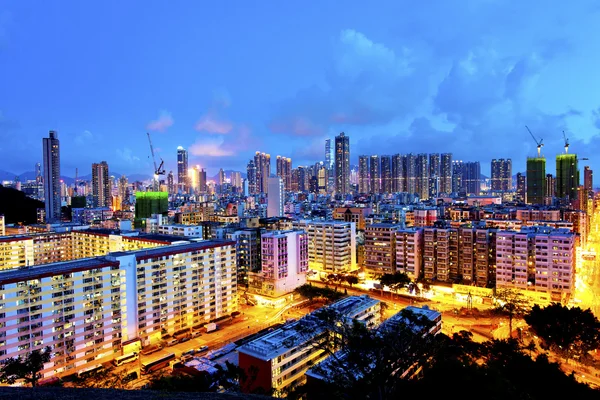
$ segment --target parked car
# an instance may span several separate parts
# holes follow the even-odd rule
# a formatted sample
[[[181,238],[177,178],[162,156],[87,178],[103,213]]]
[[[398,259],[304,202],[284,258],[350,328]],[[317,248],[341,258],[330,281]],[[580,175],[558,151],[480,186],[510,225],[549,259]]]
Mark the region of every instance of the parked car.
[[[179,343],[179,340],[175,338],[168,340],[167,345],[168,346],[173,346]]]
[[[201,336],[201,332],[199,331],[193,331],[191,334],[191,338],[196,338],[200,336]]]
[[[201,346],[201,347],[195,350],[195,354],[199,354],[207,352],[209,349],[209,347],[207,346]]]
[[[179,343],[182,343],[190,340],[190,336],[187,335],[179,338]]]

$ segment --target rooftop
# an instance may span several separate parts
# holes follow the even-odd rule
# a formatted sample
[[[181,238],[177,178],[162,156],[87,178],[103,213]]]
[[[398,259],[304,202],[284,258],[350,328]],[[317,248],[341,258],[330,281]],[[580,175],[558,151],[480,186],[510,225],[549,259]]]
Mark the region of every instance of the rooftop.
[[[0,271],[0,284],[6,284],[23,281],[64,274],[109,266],[118,266],[118,263],[103,257],[96,257],[94,258],[88,258],[70,261],[52,263],[35,266],[4,270]]]

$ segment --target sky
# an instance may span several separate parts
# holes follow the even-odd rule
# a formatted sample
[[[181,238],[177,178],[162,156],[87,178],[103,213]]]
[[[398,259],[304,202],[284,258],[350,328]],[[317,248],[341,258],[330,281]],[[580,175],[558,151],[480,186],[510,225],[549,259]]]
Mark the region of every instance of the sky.
[[[176,146],[189,148],[190,164],[203,166],[213,175],[219,168],[243,171],[256,150],[292,158],[294,167],[324,160],[324,142],[343,131],[350,137],[351,163],[356,163],[359,155],[407,153],[452,152],[455,159],[481,162],[482,173],[488,175],[491,158],[513,158],[513,173],[525,170],[525,158],[536,154],[536,145],[524,126],[543,140],[548,172],[554,172],[554,157],[564,149],[563,129],[570,140],[570,151],[590,160],[580,162],[600,171],[600,4],[596,1],[433,0],[420,2],[401,0],[371,2],[357,1],[147,1],[0,1],[0,169],[16,173],[29,172],[42,157],[42,139],[52,129],[59,132],[62,175],[91,173],[91,163],[106,160],[112,172],[151,174],[153,170],[146,133],[150,131],[157,156],[164,159],[167,171],[176,169]]]

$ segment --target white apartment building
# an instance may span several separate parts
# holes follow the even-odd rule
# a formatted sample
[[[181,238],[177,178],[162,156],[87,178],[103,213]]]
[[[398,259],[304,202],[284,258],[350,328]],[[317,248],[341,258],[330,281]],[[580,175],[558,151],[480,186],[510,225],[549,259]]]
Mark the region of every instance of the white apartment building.
[[[309,268],[326,272],[340,273],[354,270],[357,268],[356,257],[356,234],[355,223],[351,222],[337,221],[328,221],[300,220],[292,222],[293,229],[306,231],[308,238]]]
[[[49,346],[53,347],[52,361],[46,364],[42,372],[45,377],[56,375],[63,376],[110,361],[121,354],[121,342],[138,338],[145,345],[159,341],[164,337],[237,311],[235,245],[234,241],[199,241],[150,249],[112,253],[103,257],[89,258],[0,271],[0,286],[3,295],[0,301],[0,361]]]
[[[512,288],[536,292],[548,301],[563,301],[570,298],[574,289],[575,273],[575,235],[567,230],[536,227],[538,228],[524,228],[521,232],[505,231],[498,231],[496,238],[496,287],[501,288]]]
[[[163,225],[158,227],[158,233],[161,234],[178,236],[187,237],[195,237],[202,238],[203,233],[201,225],[191,225],[176,224],[172,225]]]

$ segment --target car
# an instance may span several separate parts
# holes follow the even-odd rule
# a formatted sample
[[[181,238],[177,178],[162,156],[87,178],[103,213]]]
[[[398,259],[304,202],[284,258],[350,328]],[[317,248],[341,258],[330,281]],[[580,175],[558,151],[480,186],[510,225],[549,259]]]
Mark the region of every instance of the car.
[[[167,346],[173,346],[179,343],[179,340],[175,338],[172,339],[171,339],[167,342]]]
[[[183,352],[181,356],[183,357],[189,355],[193,355],[197,352],[193,349]]]
[[[182,343],[190,340],[190,336],[183,336],[185,337],[181,337],[179,340],[179,343]]]
[[[199,331],[193,331],[191,334],[191,338],[196,338],[200,336],[201,336],[201,332]]]
[[[207,346],[201,346],[201,347],[195,350],[195,354],[200,354],[208,351],[209,349],[209,347]]]
[[[193,359],[193,355],[192,354],[188,354],[186,355],[182,355],[180,359],[182,363],[185,363]]]

